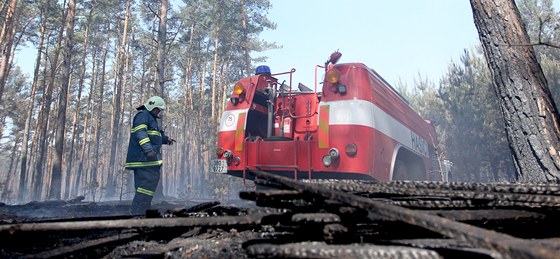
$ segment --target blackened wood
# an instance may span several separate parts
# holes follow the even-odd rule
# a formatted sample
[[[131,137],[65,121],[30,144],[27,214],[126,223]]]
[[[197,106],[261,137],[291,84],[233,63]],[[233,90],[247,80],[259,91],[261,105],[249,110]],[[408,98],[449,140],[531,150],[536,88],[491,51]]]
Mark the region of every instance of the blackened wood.
[[[138,219],[110,220],[75,222],[36,223],[0,225],[0,235],[13,234],[19,232],[50,231],[92,230],[99,229],[101,230],[116,229],[151,228],[197,227],[202,226],[210,226],[214,227],[221,226],[254,225],[260,224],[261,219],[265,216],[272,214],[264,213],[260,213],[241,216],[228,216],[201,218],[160,218]]]
[[[513,258],[557,258],[560,249],[546,247],[518,238],[512,236],[454,221],[420,211],[405,208],[388,204],[370,199],[339,191],[327,189],[321,186],[300,182],[261,171],[255,171],[257,177],[273,181],[286,187],[299,190],[309,194],[316,195],[329,199],[336,200],[349,205],[368,210],[372,214],[380,215],[390,219],[398,220],[403,222],[430,230],[448,237],[467,242],[475,247],[480,247],[495,250],[506,256]]]
[[[106,237],[98,239],[84,241],[74,245],[66,246],[51,250],[46,251],[41,253],[29,256],[31,258],[43,258],[62,257],[66,255],[71,255],[87,249],[93,249],[99,247],[106,247],[112,245],[124,243],[133,240],[141,234],[135,233],[126,233],[113,236]]]

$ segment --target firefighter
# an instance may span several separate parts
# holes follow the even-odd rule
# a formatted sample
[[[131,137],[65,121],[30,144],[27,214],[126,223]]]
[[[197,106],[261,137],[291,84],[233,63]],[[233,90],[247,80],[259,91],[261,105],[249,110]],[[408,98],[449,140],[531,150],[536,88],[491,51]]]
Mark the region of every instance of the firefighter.
[[[158,115],[165,110],[165,102],[160,96],[151,96],[144,104],[137,108],[138,112],[134,117],[132,126],[125,167],[134,171],[135,194],[132,203],[130,211],[131,215],[143,215],[151,206],[151,202],[154,196],[160,178],[162,161],[161,146],[165,144],[171,145],[177,141],[165,135],[163,131],[159,128],[157,121]]]

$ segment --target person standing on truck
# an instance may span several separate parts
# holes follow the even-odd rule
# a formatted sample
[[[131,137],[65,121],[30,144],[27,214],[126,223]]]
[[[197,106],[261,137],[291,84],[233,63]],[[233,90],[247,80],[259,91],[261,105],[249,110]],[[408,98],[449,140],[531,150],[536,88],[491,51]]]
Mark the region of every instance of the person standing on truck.
[[[165,109],[165,102],[160,96],[152,96],[142,105],[136,108],[139,112],[134,116],[128,148],[125,168],[134,171],[135,194],[131,206],[130,215],[143,215],[147,210],[151,208],[151,202],[154,196],[160,178],[162,162],[161,148],[162,144],[172,145],[177,141],[165,135],[158,125],[157,118]]]

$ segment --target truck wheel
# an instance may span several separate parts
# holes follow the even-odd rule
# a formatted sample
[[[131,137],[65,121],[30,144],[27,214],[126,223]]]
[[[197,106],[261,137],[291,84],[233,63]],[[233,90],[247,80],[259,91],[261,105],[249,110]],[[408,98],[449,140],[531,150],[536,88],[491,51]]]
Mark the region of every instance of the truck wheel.
[[[394,165],[392,180],[406,180],[407,176],[407,168],[403,160],[397,159],[395,162],[395,167]]]
[[[424,171],[420,164],[415,162],[409,165],[409,176],[410,180],[417,181],[422,181],[426,180],[426,176]]]

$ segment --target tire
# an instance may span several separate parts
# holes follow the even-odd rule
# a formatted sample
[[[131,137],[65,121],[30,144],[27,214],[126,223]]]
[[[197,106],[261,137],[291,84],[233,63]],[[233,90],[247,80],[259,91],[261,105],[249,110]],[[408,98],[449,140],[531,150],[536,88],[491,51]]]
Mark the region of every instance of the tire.
[[[426,176],[425,171],[421,166],[419,163],[415,162],[409,165],[409,172],[408,172],[410,180],[417,181],[422,181],[426,180]]]
[[[407,163],[400,159],[396,159],[395,166],[393,172],[392,180],[403,180],[418,181],[422,181],[426,180],[425,170],[421,166],[418,162]]]
[[[393,181],[400,180],[406,180],[407,176],[407,169],[406,165],[403,160],[398,159],[395,161],[395,165],[393,171],[392,179]]]

